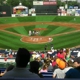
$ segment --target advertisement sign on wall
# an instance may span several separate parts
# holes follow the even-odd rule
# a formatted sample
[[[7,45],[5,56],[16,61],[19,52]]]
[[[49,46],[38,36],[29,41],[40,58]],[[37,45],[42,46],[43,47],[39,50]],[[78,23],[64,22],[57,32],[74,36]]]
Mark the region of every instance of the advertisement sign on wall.
[[[51,1],[57,1],[55,0],[48,0]]]
[[[78,6],[74,6],[74,9],[78,9]]]
[[[80,16],[80,9],[76,9],[75,12],[75,16]]]
[[[43,5],[57,5],[57,2],[55,1],[51,2],[49,1],[47,2],[43,2]]]
[[[33,1],[33,5],[43,5],[43,1]]]
[[[70,15],[75,15],[75,9],[67,9],[67,14]]]

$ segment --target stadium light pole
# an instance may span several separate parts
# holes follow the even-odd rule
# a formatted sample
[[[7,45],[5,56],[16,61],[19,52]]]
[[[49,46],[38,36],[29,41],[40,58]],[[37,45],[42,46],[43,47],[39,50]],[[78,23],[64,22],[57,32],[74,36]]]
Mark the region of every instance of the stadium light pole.
[[[66,0],[66,10],[68,7],[68,0]]]
[[[68,9],[68,0],[66,0],[67,7]]]

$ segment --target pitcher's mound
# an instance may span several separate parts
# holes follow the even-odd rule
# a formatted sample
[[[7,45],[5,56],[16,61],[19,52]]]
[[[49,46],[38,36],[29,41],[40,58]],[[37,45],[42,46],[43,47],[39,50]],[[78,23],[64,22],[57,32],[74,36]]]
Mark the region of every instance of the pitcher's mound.
[[[33,36],[29,37],[23,36],[25,37],[22,37],[21,41],[24,42],[29,43],[33,43],[37,44],[46,43],[53,41],[54,40],[50,37],[38,36]]]
[[[38,31],[44,31],[48,29],[46,28],[36,28],[33,30]]]

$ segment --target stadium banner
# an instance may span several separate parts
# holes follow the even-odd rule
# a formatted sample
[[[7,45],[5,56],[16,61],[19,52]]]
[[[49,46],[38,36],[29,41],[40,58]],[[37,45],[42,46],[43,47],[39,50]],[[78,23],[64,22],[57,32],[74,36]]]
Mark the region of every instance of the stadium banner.
[[[65,10],[66,9],[62,10],[61,15],[62,16],[66,16],[67,14]]]
[[[75,13],[75,9],[67,9],[67,15],[73,15],[74,17]]]
[[[43,5],[43,1],[33,1],[33,5]]]
[[[78,6],[74,6],[74,9],[78,9]]]
[[[51,1],[57,1],[55,0],[48,0]]]
[[[74,7],[73,6],[69,6],[69,9],[74,9]]]
[[[36,13],[32,13],[31,17],[32,16],[36,16]]]
[[[76,9],[75,12],[75,16],[80,16],[80,9]]]
[[[60,6],[59,9],[61,9],[61,10],[65,9],[64,6]]]
[[[5,15],[6,13],[7,12],[3,12],[1,13]]]
[[[35,9],[36,8],[32,8],[30,9],[29,10],[29,15],[34,16],[36,16]]]
[[[61,16],[60,12],[59,14],[58,12],[58,16]]]
[[[23,17],[28,16],[28,14],[12,14],[11,17]]]
[[[34,14],[35,12],[35,8],[31,8],[31,14]]]
[[[46,2],[43,2],[43,5],[57,5],[57,2],[55,1],[52,2],[50,1]]]

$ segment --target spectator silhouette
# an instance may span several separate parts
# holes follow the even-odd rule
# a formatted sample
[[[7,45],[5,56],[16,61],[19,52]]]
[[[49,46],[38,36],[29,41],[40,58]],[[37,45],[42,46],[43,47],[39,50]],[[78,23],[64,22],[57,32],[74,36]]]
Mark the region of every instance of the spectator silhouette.
[[[38,61],[31,61],[30,64],[30,69],[29,69],[31,72],[36,74],[42,78],[43,78],[42,74],[40,72],[39,74],[39,69],[40,65]]]
[[[13,69],[14,67],[14,65],[9,65],[4,72],[5,73],[1,73],[1,77],[2,76],[7,72]]]
[[[80,78],[80,71],[78,69],[74,68],[71,69],[66,72],[66,74],[65,78],[73,78],[71,79],[78,78],[76,79]]]
[[[75,67],[70,69],[66,72],[66,74],[65,78],[80,78],[80,66],[78,66],[76,62],[76,64],[73,63],[73,67]]]
[[[1,70],[0,71],[0,77],[2,77]]]
[[[6,73],[5,73],[3,77],[8,77],[21,78],[38,78],[40,77],[36,74],[30,72],[26,67],[28,63],[30,60],[30,53],[27,49],[23,48],[19,48],[18,52],[17,53],[15,61],[16,63],[16,67],[10,71],[9,71]]]

